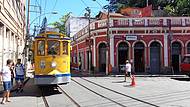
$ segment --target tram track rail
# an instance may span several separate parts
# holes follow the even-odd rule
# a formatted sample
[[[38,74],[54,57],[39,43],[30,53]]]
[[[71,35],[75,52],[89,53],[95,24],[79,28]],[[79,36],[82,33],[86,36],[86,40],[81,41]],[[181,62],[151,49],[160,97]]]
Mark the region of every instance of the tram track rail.
[[[39,87],[41,96],[44,103],[45,107],[50,107],[48,102],[46,98],[44,90],[46,90],[42,87]]]
[[[152,103],[122,93],[106,87],[108,87],[103,86],[94,82],[84,78],[86,78],[80,77],[81,79],[86,81],[92,84],[94,84],[94,85],[102,88],[111,91],[111,92],[115,93],[137,101],[142,103],[153,106],[153,107],[160,107],[159,106]],[[74,82],[77,82],[76,80],[72,79]],[[90,89],[87,87],[90,91],[91,89]],[[80,84],[82,85],[81,83],[78,82]],[[85,88],[86,86],[83,85]],[[95,93],[98,93],[94,91]],[[126,107],[125,105],[124,107]],[[100,95],[103,96],[103,95]],[[123,106],[123,103],[122,106]],[[93,91],[93,90],[92,90]],[[117,102],[118,103],[118,102]]]
[[[113,100],[109,98],[104,95],[101,94],[95,91],[80,83],[73,79],[70,79],[73,81],[84,88],[95,94],[99,96],[112,102],[122,107],[126,107],[128,106],[124,105],[123,104]]]
[[[79,103],[78,103],[68,94],[59,86],[58,85],[58,89],[62,91],[60,92],[62,92],[74,103],[77,107],[81,107]]]

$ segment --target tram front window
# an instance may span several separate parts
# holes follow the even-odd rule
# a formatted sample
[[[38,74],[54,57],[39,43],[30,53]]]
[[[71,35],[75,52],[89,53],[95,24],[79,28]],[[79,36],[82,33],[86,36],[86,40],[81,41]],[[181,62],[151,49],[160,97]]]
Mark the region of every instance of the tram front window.
[[[59,55],[60,53],[60,42],[58,41],[52,40],[48,40],[48,55]]]
[[[37,53],[37,54],[41,56],[45,55],[45,41],[41,40],[40,39],[37,43],[37,48],[38,46]]]

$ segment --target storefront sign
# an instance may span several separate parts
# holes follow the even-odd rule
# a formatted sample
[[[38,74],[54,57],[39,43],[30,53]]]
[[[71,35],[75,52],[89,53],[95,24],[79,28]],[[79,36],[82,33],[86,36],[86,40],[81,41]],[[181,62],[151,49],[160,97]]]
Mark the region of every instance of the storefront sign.
[[[137,36],[126,36],[126,40],[137,40]]]

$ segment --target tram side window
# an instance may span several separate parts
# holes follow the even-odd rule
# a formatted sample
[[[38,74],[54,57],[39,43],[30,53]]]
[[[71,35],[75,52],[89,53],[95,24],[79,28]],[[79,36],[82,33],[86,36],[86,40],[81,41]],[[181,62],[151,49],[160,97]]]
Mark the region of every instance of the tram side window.
[[[60,53],[60,42],[58,41],[53,40],[49,40],[48,43],[48,55],[59,55]]]
[[[67,41],[63,41],[63,54],[69,55],[68,54],[68,42]]]
[[[190,57],[185,57],[182,62],[188,64],[190,64]]]
[[[38,55],[43,56],[45,55],[45,41],[42,40],[38,41],[38,45],[37,43],[38,47],[37,51]]]

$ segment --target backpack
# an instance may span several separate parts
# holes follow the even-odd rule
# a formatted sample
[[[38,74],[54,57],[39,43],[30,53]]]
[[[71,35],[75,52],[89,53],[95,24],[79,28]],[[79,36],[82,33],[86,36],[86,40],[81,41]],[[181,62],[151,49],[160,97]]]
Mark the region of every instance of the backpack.
[[[24,66],[25,65],[21,64],[20,63],[21,69],[24,75],[24,69],[25,71],[24,67]],[[19,71],[17,71],[18,64],[16,64],[15,67],[15,72],[17,75]]]

